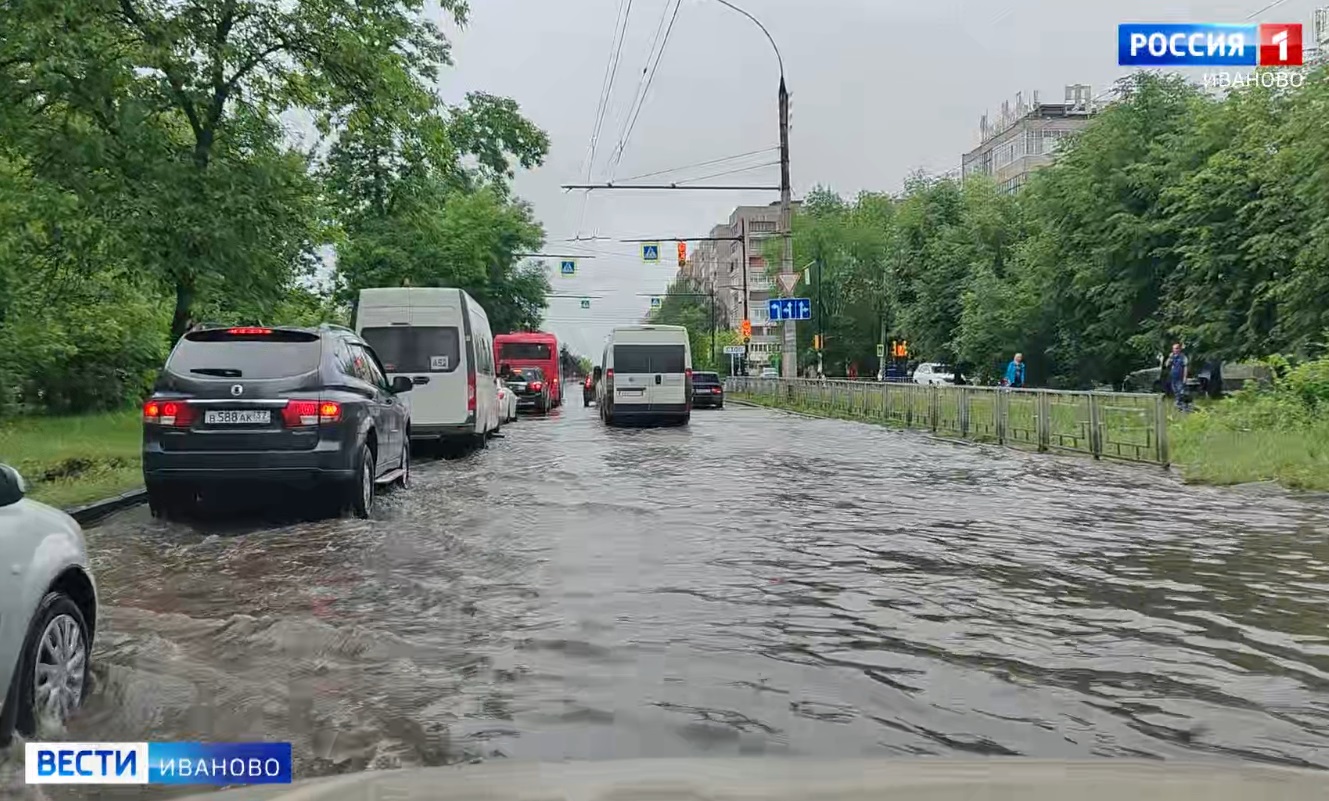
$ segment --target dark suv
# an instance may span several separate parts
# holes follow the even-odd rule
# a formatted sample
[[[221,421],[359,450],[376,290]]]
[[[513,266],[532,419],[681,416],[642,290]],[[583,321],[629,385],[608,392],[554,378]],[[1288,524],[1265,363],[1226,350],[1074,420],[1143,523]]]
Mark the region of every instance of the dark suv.
[[[551,407],[551,388],[541,368],[521,367],[511,370],[505,381],[516,397],[518,410],[533,409],[542,414],[547,413]]]
[[[713,372],[693,372],[692,377],[693,392],[692,403],[694,408],[711,406],[717,408],[723,408],[724,402],[724,391],[722,382],[718,374]]]
[[[409,407],[398,395],[411,389],[411,378],[401,376],[390,383],[375,352],[350,329],[325,324],[316,328],[198,327],[183,336],[172,351],[143,410],[143,474],[152,514],[164,517],[221,482],[252,481],[294,486],[328,485],[339,510],[367,518],[374,502],[377,484],[409,481]]]

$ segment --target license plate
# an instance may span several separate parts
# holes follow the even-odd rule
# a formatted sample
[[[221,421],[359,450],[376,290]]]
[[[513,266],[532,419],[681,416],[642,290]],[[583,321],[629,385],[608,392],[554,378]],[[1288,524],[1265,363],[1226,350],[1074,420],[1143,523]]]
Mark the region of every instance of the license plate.
[[[617,392],[621,394],[644,394],[646,387],[629,387],[627,388],[618,388]]]
[[[271,410],[210,410],[205,412],[204,423],[211,425],[241,425],[268,424],[271,420]]]

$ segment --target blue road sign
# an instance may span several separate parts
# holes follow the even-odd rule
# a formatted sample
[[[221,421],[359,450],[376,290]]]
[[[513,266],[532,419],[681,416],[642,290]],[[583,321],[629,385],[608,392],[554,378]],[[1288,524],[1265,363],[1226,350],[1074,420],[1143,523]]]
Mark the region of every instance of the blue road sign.
[[[590,309],[590,299],[582,299],[580,302],[580,307],[583,309]]]
[[[562,260],[560,266],[561,274],[567,276],[575,275],[576,270],[576,264],[575,260]]]
[[[660,308],[662,303],[661,298],[657,296],[653,296],[650,300],[650,304],[652,308],[656,309]]]
[[[811,303],[809,298],[785,298],[783,299],[768,299],[768,315],[771,321],[797,320],[811,320]]]
[[[659,262],[659,242],[643,243],[641,248],[642,260],[648,263],[654,263]]]

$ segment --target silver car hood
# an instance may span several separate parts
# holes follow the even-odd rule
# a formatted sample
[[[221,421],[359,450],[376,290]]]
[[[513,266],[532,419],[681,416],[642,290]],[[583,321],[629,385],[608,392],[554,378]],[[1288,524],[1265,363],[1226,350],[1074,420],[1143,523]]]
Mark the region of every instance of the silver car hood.
[[[1297,801],[1329,798],[1329,776],[1323,772],[1252,764],[1194,763],[1118,760],[1071,762],[996,758],[987,760],[828,760],[758,757],[744,758],[541,763],[497,761],[463,766],[358,773],[281,786],[250,787],[190,797],[190,801],[365,801],[372,798],[399,801],[583,801],[822,801],[1115,801]]]

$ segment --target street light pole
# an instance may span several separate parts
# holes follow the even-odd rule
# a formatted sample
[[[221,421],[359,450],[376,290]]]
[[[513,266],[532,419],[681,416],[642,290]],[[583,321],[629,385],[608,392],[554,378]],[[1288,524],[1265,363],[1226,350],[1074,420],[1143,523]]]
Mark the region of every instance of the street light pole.
[[[787,276],[794,274],[791,223],[792,188],[791,190],[788,121],[789,112],[787,91],[782,57],[773,37],[757,18],[728,0],[715,1],[744,16],[758,27],[768,40],[776,56],[779,70],[779,84],[778,95],[781,180],[780,191],[780,212],[783,243],[780,275]],[[785,378],[797,377],[796,343],[796,321],[785,321],[783,325],[782,372]],[[744,289],[744,319],[747,319],[747,293]],[[748,267],[745,259],[743,266],[745,281]]]
[[[783,241],[782,245],[781,276],[793,275],[793,260],[791,204],[792,196],[790,173],[788,117],[788,95],[784,78],[782,73],[778,91],[781,182],[780,215]],[[797,377],[797,351],[796,322],[788,319],[783,326],[782,373],[786,379]]]

